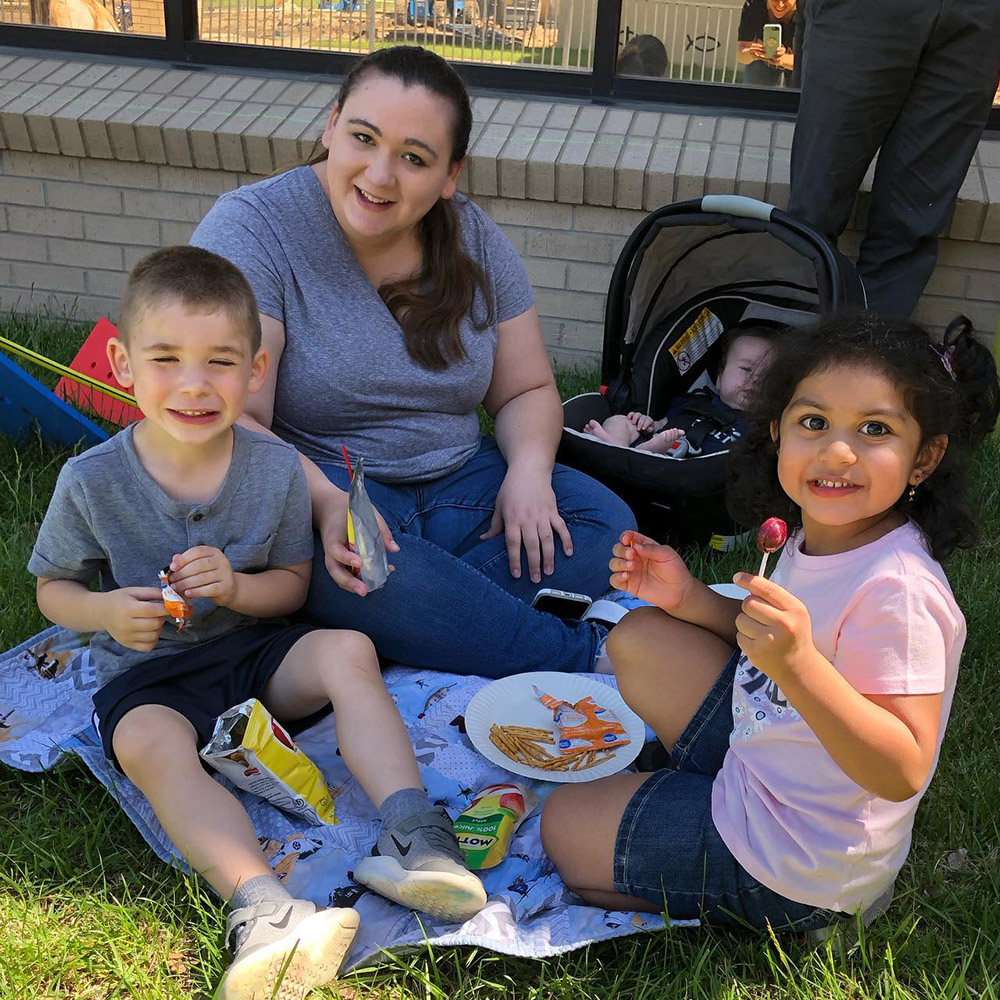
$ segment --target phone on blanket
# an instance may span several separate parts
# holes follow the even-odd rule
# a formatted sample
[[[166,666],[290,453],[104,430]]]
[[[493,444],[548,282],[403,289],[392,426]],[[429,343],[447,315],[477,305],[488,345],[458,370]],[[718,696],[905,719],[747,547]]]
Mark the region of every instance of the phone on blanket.
[[[778,49],[782,43],[782,24],[774,23],[763,25],[763,33],[762,38],[764,55],[766,59],[771,60],[776,58]]]
[[[580,619],[590,608],[592,601],[587,595],[548,588],[542,588],[536,594],[532,602],[532,607],[537,610],[549,613],[563,619]]]

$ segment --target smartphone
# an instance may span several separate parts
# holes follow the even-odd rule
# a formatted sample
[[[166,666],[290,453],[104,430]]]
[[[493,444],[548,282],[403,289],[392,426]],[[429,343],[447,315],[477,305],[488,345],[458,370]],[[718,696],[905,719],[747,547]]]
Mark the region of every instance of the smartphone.
[[[536,594],[532,601],[532,607],[537,610],[552,614],[563,619],[579,619],[585,614],[592,604],[592,600],[587,595],[548,588],[542,588]]]
[[[763,25],[763,46],[765,58],[770,60],[776,57],[778,48],[782,45],[782,24],[774,23]]]

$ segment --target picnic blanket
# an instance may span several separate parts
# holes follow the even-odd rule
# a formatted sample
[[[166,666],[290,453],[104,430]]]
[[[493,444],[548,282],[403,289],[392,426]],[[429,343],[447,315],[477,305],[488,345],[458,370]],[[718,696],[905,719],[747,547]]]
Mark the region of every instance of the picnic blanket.
[[[585,905],[566,888],[541,848],[538,811],[522,825],[503,864],[482,873],[489,898],[488,906],[464,925],[446,924],[395,905],[351,880],[353,865],[369,852],[379,830],[374,807],[337,754],[333,719],[330,715],[296,736],[297,743],[322,770],[330,785],[340,791],[335,801],[339,825],[313,827],[248,793],[237,792],[254,823],[262,849],[292,894],[325,905],[357,907],[362,926],[344,967],[348,968],[378,960],[382,951],[436,945],[472,945],[522,957],[547,957],[602,940],[665,927],[660,917],[630,912],[607,911]],[[77,754],[113,796],[162,860],[186,867],[139,790],[109,767],[92,723],[92,695],[97,685],[86,648],[77,634],[53,626],[0,657],[0,762],[29,772],[52,768],[65,754]],[[385,671],[386,684],[407,726],[430,799],[456,818],[477,790],[489,784],[511,780],[527,783],[543,798],[555,785],[512,776],[480,756],[464,733],[464,712],[470,699],[487,679],[393,666]],[[220,774],[216,779],[232,788]]]

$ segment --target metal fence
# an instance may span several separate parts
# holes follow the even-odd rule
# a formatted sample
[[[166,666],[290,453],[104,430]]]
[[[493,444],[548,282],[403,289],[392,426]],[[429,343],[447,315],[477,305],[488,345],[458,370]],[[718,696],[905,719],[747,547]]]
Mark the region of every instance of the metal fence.
[[[500,66],[525,66],[586,71],[593,69],[595,0],[316,0],[197,0],[198,37],[203,41],[306,49],[344,53],[365,53],[386,45],[406,43],[427,45],[448,59]],[[730,82],[736,79],[735,42],[741,0],[724,3],[694,3],[683,0],[623,0],[621,43],[638,34],[651,34],[662,40],[668,52],[667,78]],[[163,37],[163,4],[157,0],[0,0],[0,23],[41,24]]]
[[[742,4],[738,2],[720,3],[693,3],[670,0],[623,0],[621,16],[622,34],[624,42],[637,35],[648,34],[660,39],[667,51],[667,69],[664,75],[670,79],[714,82],[735,82],[742,77],[741,67],[736,62],[738,31]]]
[[[348,53],[363,53],[387,45],[406,43],[429,46],[447,59],[498,65],[527,65],[589,70],[593,29],[573,14],[573,0],[375,0],[374,4],[356,0],[287,0],[277,3],[262,0],[199,0],[199,37],[204,40],[327,50]]]
[[[54,4],[47,0],[0,0],[0,23],[35,25],[96,31],[164,35],[164,20],[162,3],[155,0],[62,0]]]

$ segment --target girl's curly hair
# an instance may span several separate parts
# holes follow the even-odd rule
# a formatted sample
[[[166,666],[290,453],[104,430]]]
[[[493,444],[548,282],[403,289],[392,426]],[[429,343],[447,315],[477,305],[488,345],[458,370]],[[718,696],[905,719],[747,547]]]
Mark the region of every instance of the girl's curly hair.
[[[778,336],[769,366],[756,382],[749,429],[731,453],[727,497],[728,509],[738,523],[751,526],[771,516],[782,516],[790,530],[801,526],[801,511],[782,490],[777,476],[777,448],[770,435],[803,378],[817,372],[843,366],[881,373],[898,387],[908,410],[921,427],[921,444],[939,435],[948,435],[948,447],[939,465],[910,500],[904,491],[894,505],[922,528],[933,556],[941,562],[958,547],[969,547],[977,541],[978,530],[966,490],[969,454],[994,427],[1000,408],[1000,388],[993,356],[973,335],[971,322],[964,316],[957,317],[947,328],[942,345],[934,344],[925,330],[916,324],[867,313],[833,315],[812,328],[787,329]]]

